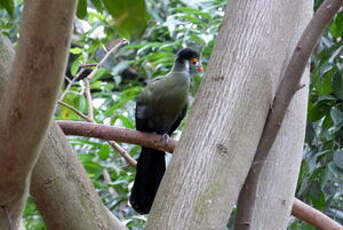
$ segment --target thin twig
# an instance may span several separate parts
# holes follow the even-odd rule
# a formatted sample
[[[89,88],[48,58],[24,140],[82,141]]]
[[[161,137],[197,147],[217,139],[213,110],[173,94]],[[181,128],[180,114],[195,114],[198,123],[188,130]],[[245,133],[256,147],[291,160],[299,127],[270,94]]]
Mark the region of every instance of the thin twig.
[[[92,101],[93,101],[92,98],[90,87],[90,83],[88,78],[86,78],[82,81],[84,81],[85,87],[85,95],[87,100],[88,106],[88,118],[91,122],[95,123],[94,117],[94,113]]]
[[[112,180],[111,182],[111,178],[107,170],[105,169],[104,168],[102,175],[103,173],[104,180],[107,185],[111,184]],[[110,188],[109,186],[108,191],[112,196],[118,196],[118,193],[111,187]]]
[[[89,122],[91,122],[93,121],[89,119],[86,115],[82,113],[74,107],[66,103],[63,103],[65,102],[59,100],[57,103],[67,108],[78,115],[80,117],[84,119]]]
[[[106,54],[102,59],[95,67],[91,73],[84,79],[85,87],[85,93],[88,104],[88,118],[92,123],[96,123],[94,117],[94,112],[92,102],[92,97],[90,87],[90,81],[95,75],[97,71],[105,62],[115,50],[119,49],[122,45],[128,44],[128,41],[124,39],[120,39]],[[117,150],[119,153],[131,166],[136,167],[136,162],[120,145],[113,141],[107,141],[113,149]]]
[[[130,166],[135,167],[137,166],[137,161],[132,158],[119,144],[114,141],[107,141],[112,147],[113,148],[118,151],[121,156],[125,159]]]
[[[269,112],[263,131],[262,135],[255,154],[254,161],[259,163],[253,163],[248,174],[248,176],[242,189],[239,196],[235,230],[247,230],[251,229],[251,225],[254,205],[255,206],[257,187],[260,174],[269,152],[276,138],[289,105],[294,95],[297,91],[303,73],[309,58],[322,33],[342,4],[342,0],[325,0],[315,14],[303,33],[295,49],[288,65],[285,71],[273,102],[272,108]]]
[[[125,39],[122,39],[118,40],[117,44],[114,45],[105,55],[102,59],[95,67],[93,70],[87,77],[90,80],[94,77],[96,73],[99,69],[101,67],[102,67],[105,62],[110,56],[111,54],[122,46],[128,44],[128,41]]]
[[[64,97],[68,94],[70,89],[73,85],[80,77],[86,69],[88,67],[95,67],[92,71],[87,77],[90,80],[94,77],[96,73],[99,69],[101,67],[114,51],[118,49],[122,46],[128,44],[128,41],[124,39],[121,39],[117,41],[117,42],[106,54],[98,64],[84,64],[80,65],[81,68],[77,75],[69,82],[66,88],[60,97],[60,101],[63,101]]]
[[[83,80],[85,84],[85,93],[88,105],[88,116],[85,115],[79,111],[75,108],[61,101],[58,101],[58,103],[64,106],[77,114],[82,118],[89,122],[96,124],[94,117],[94,113],[92,101],[92,97],[90,87],[90,82],[88,78],[87,78]],[[135,167],[136,167],[137,163],[127,152],[126,150],[125,150],[118,144],[114,141],[107,141],[113,149],[117,150],[121,156],[125,159],[130,166]]]
[[[80,70],[75,77],[71,80],[69,82],[66,88],[61,95],[59,99],[61,101],[63,101],[64,97],[70,92],[70,88],[74,85],[75,81],[80,78],[80,77],[86,70],[85,68],[81,68]]]
[[[97,64],[81,64],[80,67],[83,68],[95,67]]]

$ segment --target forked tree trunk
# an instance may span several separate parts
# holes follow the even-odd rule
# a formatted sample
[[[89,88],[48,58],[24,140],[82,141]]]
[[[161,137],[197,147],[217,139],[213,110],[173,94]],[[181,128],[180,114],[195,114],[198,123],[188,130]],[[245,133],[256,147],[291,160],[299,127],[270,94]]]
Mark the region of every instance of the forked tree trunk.
[[[294,47],[295,42],[301,33],[311,13],[311,4],[306,0],[297,1],[257,0],[259,1],[241,0],[231,2],[226,9],[223,25],[218,36],[217,43],[205,77],[194,104],[193,111],[158,192],[146,229],[150,230],[159,229],[177,230],[198,229],[224,229],[231,211],[237,199],[240,190],[248,172],[262,132],[268,111],[279,83],[281,74]],[[293,143],[290,149],[296,157],[295,164],[289,168],[278,171],[279,174],[285,170],[295,177],[283,183],[285,191],[281,196],[281,204],[285,210],[276,213],[279,219],[285,220],[289,214],[295,182],[301,156],[304,131],[307,96],[305,89],[299,95],[293,107],[296,111],[288,117],[285,127],[281,133],[281,139],[274,151],[280,151],[286,142]],[[282,221],[278,226],[273,228],[263,227],[258,229],[286,229],[286,222]],[[266,172],[269,176],[268,184],[279,183],[279,177],[270,177],[271,173]],[[282,169],[283,158],[277,163]],[[273,190],[273,194],[281,189],[279,187]],[[264,199],[263,204],[270,201]]]
[[[24,7],[20,30],[20,36],[14,61],[9,74],[8,84],[3,89],[0,117],[0,203],[1,209],[0,215],[0,229],[8,229],[15,230],[19,228],[23,208],[29,191],[31,172],[38,158],[43,139],[51,119],[59,88],[63,78],[63,72],[66,65],[66,59],[70,42],[71,28],[76,5],[76,1],[54,1],[48,2],[40,0],[28,0],[24,2]]]
[[[100,229],[105,230],[109,229],[118,230],[128,230],[123,224],[104,207],[85,171],[77,157],[68,144],[64,135],[53,122],[44,143],[41,155],[34,168],[32,176],[31,194],[41,213],[45,222],[49,229],[54,230],[80,230],[78,229],[89,230]],[[8,78],[8,72],[14,57],[14,51],[9,41],[0,35],[0,100]]]

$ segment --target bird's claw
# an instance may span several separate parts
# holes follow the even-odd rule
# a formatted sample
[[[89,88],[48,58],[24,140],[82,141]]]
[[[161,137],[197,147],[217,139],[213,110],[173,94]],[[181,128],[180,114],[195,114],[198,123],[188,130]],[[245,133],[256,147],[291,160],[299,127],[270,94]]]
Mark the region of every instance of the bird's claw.
[[[170,136],[169,135],[165,133],[166,134],[164,134],[161,136],[161,140],[160,140],[163,144],[167,144],[169,142]]]

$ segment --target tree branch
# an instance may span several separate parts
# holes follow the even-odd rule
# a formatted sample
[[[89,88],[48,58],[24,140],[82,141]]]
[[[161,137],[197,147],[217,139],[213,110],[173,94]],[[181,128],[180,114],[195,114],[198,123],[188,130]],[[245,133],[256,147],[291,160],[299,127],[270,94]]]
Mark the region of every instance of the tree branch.
[[[177,140],[169,139],[168,143],[161,143],[161,136],[156,134],[147,133],[135,130],[104,125],[94,124],[83,122],[57,121],[57,123],[61,128],[63,132],[67,135],[73,135],[89,137],[99,138],[107,140],[114,140],[120,142],[122,142],[139,145],[155,149],[172,153],[174,149],[177,144]],[[292,214],[299,219],[314,225],[316,227],[320,228],[322,225],[319,224],[319,222],[328,223],[328,226],[339,226],[336,222],[324,214],[315,209],[296,198],[294,198],[294,202],[292,210]],[[335,230],[330,228],[322,228],[325,229]],[[313,218],[318,218],[314,221]]]
[[[299,88],[301,78],[309,58],[322,33],[342,4],[342,0],[326,0],[317,11],[305,30],[302,35],[294,51],[278,89],[271,108],[269,112],[261,138],[255,154],[254,161],[252,165],[247,178],[239,196],[238,210],[235,230],[248,230],[252,227],[250,223],[252,219],[253,208],[256,197],[257,186],[260,173],[280,128],[288,107],[294,95]]]
[[[85,95],[87,100],[88,106],[88,117],[87,115],[88,119],[87,120],[92,122],[95,123],[94,116],[94,111],[92,101],[92,97],[90,87],[90,82],[88,78],[87,78],[83,80],[85,85]]]
[[[114,140],[118,142],[123,142],[147,147],[157,149],[163,151],[169,152],[173,152],[177,142],[171,139],[167,143],[161,142],[161,136],[156,134],[147,133],[131,129],[121,128],[105,125],[84,122],[66,121],[57,121],[57,124],[62,128],[63,132],[67,135],[73,135],[89,137],[94,137],[103,139],[108,140]]]
[[[86,115],[82,113],[74,107],[64,102],[59,100],[57,103],[60,105],[61,105],[67,108],[75,113],[81,118],[82,118],[87,121],[90,122],[92,122],[92,120],[87,117],[89,116],[86,116]]]
[[[136,168],[137,164],[137,161],[130,156],[126,150],[122,148],[119,144],[114,141],[107,141],[112,148],[118,151],[120,155],[124,158],[129,165]]]
[[[128,40],[124,39],[118,39],[110,50],[106,52],[106,54],[102,59],[95,67],[93,71],[87,76],[87,79],[91,80],[95,75],[99,68],[102,67],[105,62],[110,56],[113,52],[117,50],[121,47],[127,44],[128,44]]]
[[[292,214],[294,216],[301,220],[302,220],[321,230],[343,230],[343,226],[338,223],[321,212],[315,209],[303,202],[295,198],[293,203]]]
[[[86,85],[86,96],[88,103],[89,112],[89,116],[87,116],[72,106],[61,101],[57,101],[60,105],[64,106],[74,112],[79,116],[89,122],[96,123],[94,119],[93,109],[92,102],[92,98],[90,90],[89,81],[87,78],[85,81]],[[107,140],[108,144],[114,149],[119,152],[119,153],[127,162],[127,163],[133,167],[137,167],[137,162],[128,154],[126,150],[121,147],[120,145],[113,141],[112,141]]]

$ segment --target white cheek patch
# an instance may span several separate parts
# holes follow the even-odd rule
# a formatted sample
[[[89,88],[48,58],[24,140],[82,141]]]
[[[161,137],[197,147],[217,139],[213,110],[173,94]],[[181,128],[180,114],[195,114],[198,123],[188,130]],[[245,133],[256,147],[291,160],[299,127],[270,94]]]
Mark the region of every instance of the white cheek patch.
[[[187,61],[185,63],[185,69],[189,71],[191,71],[190,63],[191,62]]]

